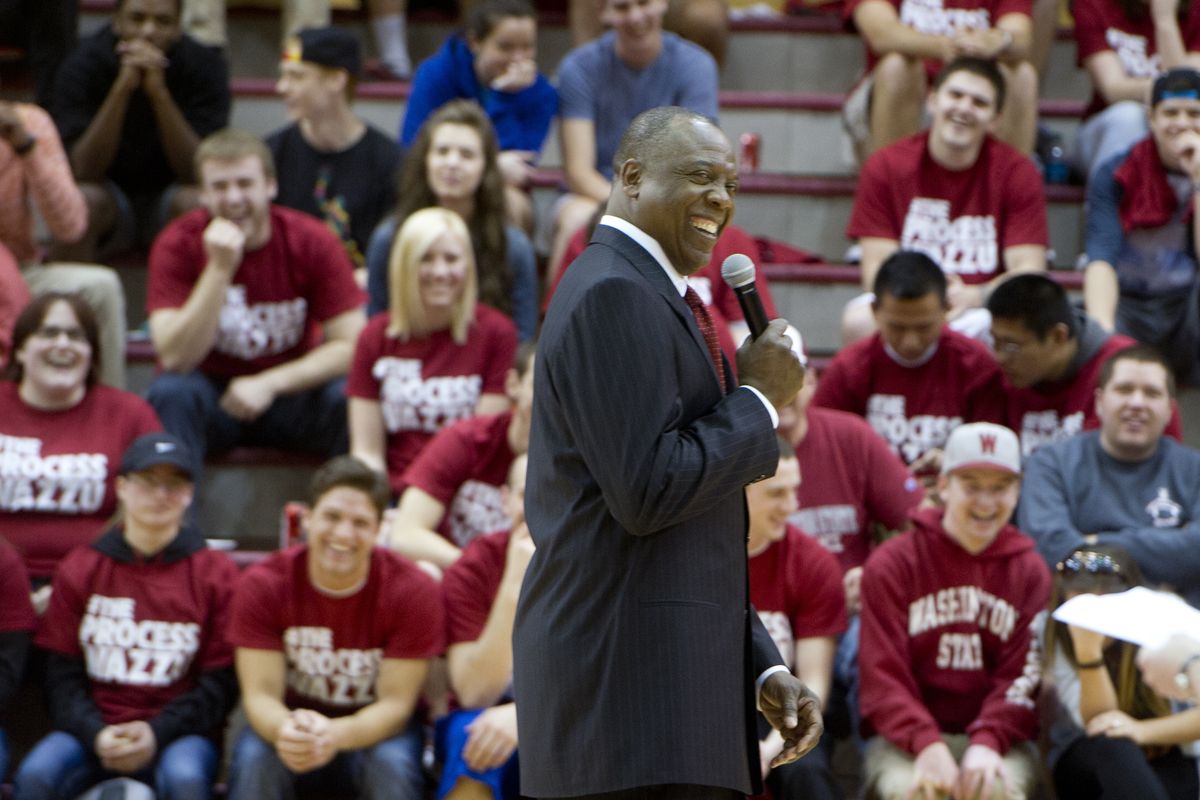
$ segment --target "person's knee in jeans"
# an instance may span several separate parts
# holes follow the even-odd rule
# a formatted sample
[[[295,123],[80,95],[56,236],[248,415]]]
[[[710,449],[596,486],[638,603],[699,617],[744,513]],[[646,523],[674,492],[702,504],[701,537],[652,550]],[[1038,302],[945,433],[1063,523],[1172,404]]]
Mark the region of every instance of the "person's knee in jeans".
[[[256,734],[248,724],[239,736],[233,748],[230,763],[228,785],[228,800],[267,800],[284,797],[296,778],[280,760],[273,746]]]
[[[99,764],[92,755],[74,736],[62,731],[53,731],[39,741],[20,764],[14,777],[14,797],[20,800],[51,800],[72,798],[93,782],[99,771]]]
[[[197,735],[190,735],[172,742],[161,752],[155,770],[155,782],[157,797],[161,800],[206,800],[210,797],[216,771],[218,756],[216,745],[212,741]]]
[[[360,792],[361,796],[370,800],[389,798],[396,800],[421,800],[424,796],[424,777],[421,760],[422,752],[422,740],[420,726],[413,724],[404,732],[394,737],[379,742],[363,751]]]

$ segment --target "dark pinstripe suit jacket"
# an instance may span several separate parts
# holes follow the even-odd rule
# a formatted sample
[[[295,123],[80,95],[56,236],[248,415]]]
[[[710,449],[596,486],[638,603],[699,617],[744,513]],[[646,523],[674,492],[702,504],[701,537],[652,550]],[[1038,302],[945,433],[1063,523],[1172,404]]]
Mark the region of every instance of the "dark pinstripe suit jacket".
[[[527,521],[538,549],[525,576],[514,632],[514,678],[520,736],[522,794],[538,797],[573,796],[669,782],[722,786],[749,793],[759,785],[751,689],[760,670],[783,661],[747,601],[745,485],[774,471],[778,453],[768,412],[750,391],[722,395],[709,355],[691,312],[654,258],[622,232],[599,225],[591,243],[562,280],[546,318],[535,363],[534,405],[526,495]]]

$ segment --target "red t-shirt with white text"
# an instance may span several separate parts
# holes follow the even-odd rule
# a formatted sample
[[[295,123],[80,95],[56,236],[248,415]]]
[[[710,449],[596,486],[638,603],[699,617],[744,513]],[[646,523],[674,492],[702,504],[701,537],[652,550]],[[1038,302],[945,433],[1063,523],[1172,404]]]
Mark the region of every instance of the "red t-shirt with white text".
[[[508,411],[500,414],[473,417],[445,428],[437,434],[410,466],[403,477],[404,485],[423,490],[446,507],[438,533],[461,548],[480,535],[508,528],[510,521],[502,505],[501,490],[515,456],[508,442],[508,428],[514,412]]]
[[[791,522],[837,557],[843,571],[863,565],[871,549],[873,522],[892,532],[906,527],[909,512],[924,500],[924,489],[880,435],[860,417],[847,412],[811,406],[806,411],[808,427],[805,437],[796,447],[802,479],[798,492],[799,510],[790,517]]]
[[[1029,157],[988,135],[973,166],[956,172],[937,164],[928,153],[928,131],[924,131],[881,149],[867,159],[859,176],[852,213],[845,234],[850,238],[876,237],[898,241],[901,249],[923,251],[947,272],[958,276],[967,284],[985,283],[1004,271],[1003,253],[1006,248],[1019,245],[1048,245],[1046,206],[1043,182]]]
[[[1073,0],[1074,33],[1077,45],[1077,64],[1083,68],[1087,59],[1100,52],[1113,52],[1118,58],[1125,75],[1132,78],[1152,78],[1164,71],[1157,51],[1154,21],[1149,12],[1149,4],[1139,7],[1142,12],[1137,19],[1130,19],[1123,11],[1118,0]],[[1178,24],[1185,51],[1200,51],[1200,6],[1189,4],[1188,12]],[[1108,105],[1096,89],[1085,113],[1085,118],[1097,113]]]
[[[38,646],[85,662],[93,699],[107,724],[150,719],[173,699],[191,690],[200,674],[232,664],[232,651],[225,637],[231,596],[238,576],[237,566],[222,552],[204,549],[169,564],[160,560],[121,562],[87,546],[78,548],[61,562],[55,577],[50,603],[34,641]]]
[[[816,637],[837,637],[847,628],[847,621],[841,570],[836,558],[812,539],[793,526],[788,524],[783,540],[771,543],[763,552],[749,558],[749,576],[751,601],[789,668],[794,670],[795,641]]]
[[[5,381],[0,383],[0,531],[21,556],[33,577],[50,577],[58,561],[74,547],[89,542],[100,533],[116,510],[115,477],[123,453],[138,436],[162,429],[154,410],[139,396],[102,385],[93,385],[75,407],[50,412],[33,408],[20,399],[18,383]]]
[[[346,716],[375,701],[378,672],[382,659],[430,659],[443,652],[444,620],[440,593],[436,582],[408,560],[383,548],[374,548],[365,586],[347,597],[332,597],[317,590],[308,577],[308,545],[299,545],[277,553],[243,573],[234,598],[228,639],[234,647],[281,651],[286,659],[286,707],[311,709],[328,716]]]
[[[513,363],[518,341],[515,325],[505,314],[479,304],[465,344],[456,344],[449,330],[432,332],[429,336],[404,340],[387,334],[389,319],[387,311],[373,317],[359,336],[346,386],[347,395],[379,403],[386,434],[387,470],[394,494],[403,492],[402,474],[438,430],[473,415],[481,394],[504,394],[506,373]]]
[[[921,366],[907,367],[896,362],[885,350],[882,338],[879,333],[843,348],[822,375],[813,401],[815,405],[842,410],[864,417],[906,463],[911,464],[927,450],[943,447],[950,433],[962,423],[983,421],[1001,423],[1004,419],[1004,398],[1000,368],[987,348],[979,342],[944,327],[933,356]]]
[[[1030,16],[1032,11],[1032,0],[888,0],[896,9],[900,22],[921,33],[953,37],[958,31],[971,30],[986,30],[994,27],[1003,16],[1014,13]],[[925,65],[928,79],[932,80],[940,69],[941,61],[926,58]],[[866,46],[866,71],[873,70],[881,57]],[[847,0],[843,12],[846,19],[852,20],[854,11],[864,0]]]
[[[352,263],[340,241],[323,222],[304,213],[273,205],[270,209],[271,236],[262,248],[245,252],[227,290],[214,345],[197,369],[205,374],[228,378],[255,373],[300,358],[321,342],[320,324],[364,304],[365,296],[354,280]],[[205,209],[197,209],[172,221],[155,240],[150,254],[147,293],[147,313],[184,306],[207,264],[202,235],[212,218]]]

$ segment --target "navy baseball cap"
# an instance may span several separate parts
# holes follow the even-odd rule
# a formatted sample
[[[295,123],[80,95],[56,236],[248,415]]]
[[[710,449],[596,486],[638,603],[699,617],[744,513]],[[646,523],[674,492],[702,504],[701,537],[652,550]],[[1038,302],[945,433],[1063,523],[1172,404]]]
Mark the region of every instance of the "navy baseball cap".
[[[308,62],[335,69],[343,69],[356,78],[361,72],[362,60],[360,43],[355,35],[345,30],[333,27],[303,29],[287,43],[284,55],[285,60]]]
[[[1177,67],[1159,75],[1153,82],[1151,97],[1151,108],[1164,100],[1171,99],[1185,99],[1200,100],[1200,72],[1190,67]]]
[[[155,466],[165,464],[177,468],[191,480],[195,478],[191,455],[186,446],[177,438],[165,432],[158,432],[143,435],[135,440],[123,454],[118,474],[123,475],[147,470]]]

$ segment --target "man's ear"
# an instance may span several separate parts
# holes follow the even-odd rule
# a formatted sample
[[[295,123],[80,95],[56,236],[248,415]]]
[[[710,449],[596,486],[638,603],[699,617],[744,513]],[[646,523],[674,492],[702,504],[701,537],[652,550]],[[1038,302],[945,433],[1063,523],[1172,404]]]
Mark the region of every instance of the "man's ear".
[[[627,159],[621,166],[617,176],[622,191],[627,197],[635,198],[639,196],[642,177],[642,164],[636,159]]]

